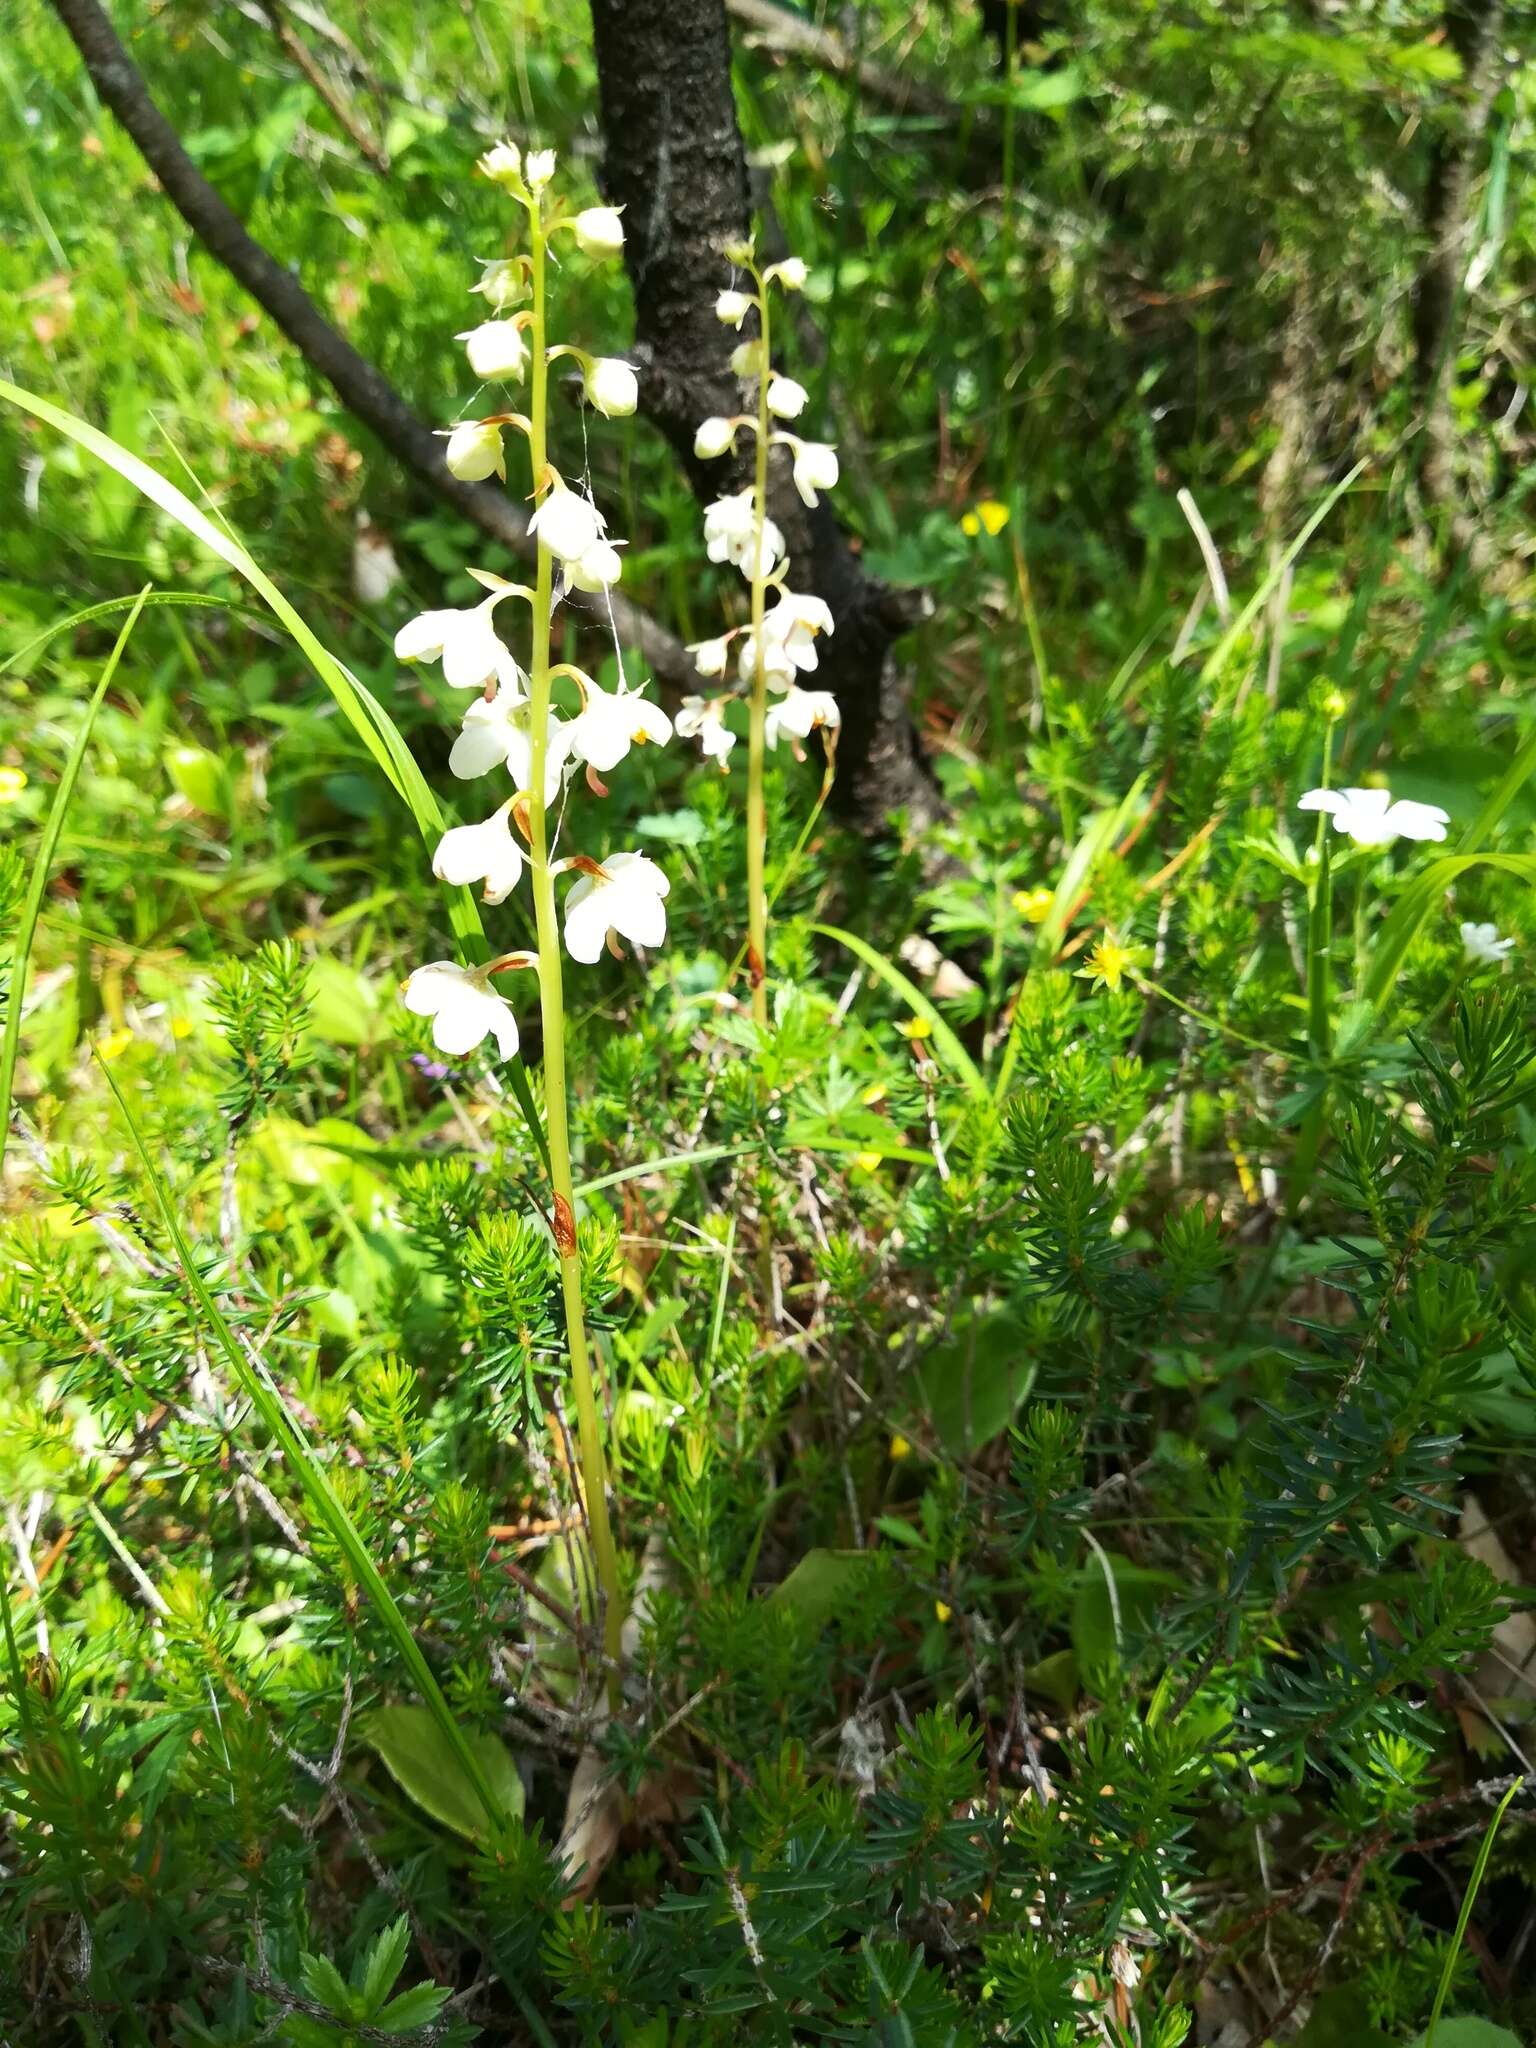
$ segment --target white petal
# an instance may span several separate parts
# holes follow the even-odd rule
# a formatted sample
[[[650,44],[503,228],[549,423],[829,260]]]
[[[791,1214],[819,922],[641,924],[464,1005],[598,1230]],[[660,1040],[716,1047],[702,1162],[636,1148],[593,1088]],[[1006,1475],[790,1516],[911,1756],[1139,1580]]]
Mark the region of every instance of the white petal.
[[[446,631],[450,631],[457,614],[450,610],[435,610],[422,613],[402,626],[395,636],[394,651],[397,659],[403,662],[432,661],[441,655]]]
[[[1440,807],[1411,800],[1398,800],[1385,813],[1384,824],[1399,836],[1418,841],[1443,841],[1447,835],[1450,814]]]
[[[1335,814],[1346,808],[1345,800],[1338,790],[1324,789],[1314,789],[1304,794],[1297,802],[1297,809],[1312,812],[1324,812]]]
[[[490,905],[500,904],[516,887],[523,869],[523,856],[512,832],[506,805],[485,822],[450,828],[440,842],[433,859],[433,873],[451,884],[468,886],[484,882],[483,900]]]
[[[793,379],[776,374],[770,381],[767,394],[767,406],[776,417],[787,419],[797,418],[807,404],[809,394],[803,386]]]
[[[597,884],[597,878],[582,875],[572,887],[565,900],[564,937],[567,950],[572,958],[582,964],[594,964],[601,958],[609,926]]]
[[[455,625],[445,636],[443,648],[443,676],[450,688],[479,689],[496,677],[509,652],[496,635],[492,613],[493,601],[455,614]]]

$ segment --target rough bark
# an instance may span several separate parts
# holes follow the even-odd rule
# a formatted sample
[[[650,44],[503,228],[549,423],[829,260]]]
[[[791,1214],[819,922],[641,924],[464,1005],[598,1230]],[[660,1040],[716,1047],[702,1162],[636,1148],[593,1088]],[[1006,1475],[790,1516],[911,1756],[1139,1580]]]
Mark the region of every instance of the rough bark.
[[[730,274],[721,245],[746,235],[750,213],[747,168],[731,85],[731,48],[725,0],[591,0],[604,139],[604,194],[625,209],[626,257],[637,311],[635,359],[641,375],[641,407],[677,453],[702,504],[741,484],[728,461],[701,463],[692,454],[695,429],[704,416],[741,412],[745,395],[728,362],[739,335],[715,319],[713,301]],[[880,830],[897,809],[921,825],[938,816],[943,807],[906,708],[906,691],[892,644],[924,614],[921,594],[891,589],[865,572],[825,498],[814,512],[803,506],[776,464],[772,494],[772,514],[785,533],[795,587],[822,596],[834,614],[837,630],[824,645],[816,682],[837,694],[843,714],[836,792],[842,810],[870,830]]]
[[[1463,114],[1457,125],[1440,130],[1432,147],[1424,191],[1423,222],[1427,251],[1414,288],[1412,311],[1415,380],[1421,406],[1422,432],[1420,475],[1426,500],[1446,512],[1454,544],[1464,551],[1474,537],[1469,524],[1459,512],[1451,393],[1457,322],[1467,261],[1471,195],[1479,161],[1481,141],[1500,76],[1499,42],[1504,16],[1504,0],[1448,0],[1445,15],[1446,38],[1461,59]]]
[[[447,470],[442,440],[383,375],[332,327],[295,277],[257,242],[192,162],[97,0],[53,0],[55,10],[78,48],[98,94],[130,134],[167,196],[210,254],[245,287],[348,408],[409,471],[488,534],[527,557],[534,553],[523,508],[490,484],[463,484]],[[636,648],[658,674],[678,684],[693,672],[679,641],[617,593],[612,593],[612,618],[622,641]],[[606,632],[609,614],[606,600],[593,610]]]

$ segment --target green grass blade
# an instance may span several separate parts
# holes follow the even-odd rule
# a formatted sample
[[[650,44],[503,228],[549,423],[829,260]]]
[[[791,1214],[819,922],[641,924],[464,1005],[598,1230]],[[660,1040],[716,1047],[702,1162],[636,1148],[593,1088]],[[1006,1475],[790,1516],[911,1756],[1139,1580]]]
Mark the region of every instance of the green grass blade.
[[[441,812],[397,726],[363,684],[333,656],[245,548],[159,472],[93,426],[35,394],[0,379],[0,397],[66,436],[116,472],[251,585],[285,627],[398,795],[410,810],[424,841],[431,845],[443,829]],[[492,956],[474,898],[468,888],[445,888],[450,923],[458,943],[473,962],[482,963]],[[546,1140],[520,1058],[507,1063],[510,1085],[546,1165]]]
[[[814,923],[811,930],[841,945],[878,975],[909,1008],[929,1025],[935,1045],[974,1098],[984,1101],[987,1091],[983,1077],[954,1032],[927,996],[878,951],[861,938],[840,928]]]
[[[1424,2038],[1424,2048],[1433,2048],[1434,2038],[1452,1982],[1456,1960],[1463,1943],[1472,1910],[1489,1862],[1495,1837],[1507,1809],[1526,1781],[1522,1775],[1509,1787],[1491,1819],[1482,1839],[1467,1888],[1463,1897],[1452,1941],[1444,1962],[1428,2026]]]
[[[139,1126],[109,1068],[101,1069],[125,1122],[188,1289],[232,1375],[279,1446],[317,1521],[328,1531],[391,1638],[404,1665],[485,1810],[495,1839],[503,1835],[512,1822],[491,1788],[474,1749],[457,1722],[407,1622],[319,1461],[259,1362],[246,1354],[199,1271],[179,1222],[170,1192],[153,1161]]]
[[[5,1110],[0,1122],[0,1166],[4,1158],[9,1129],[13,1087],[19,1048],[25,985],[31,950],[53,861],[95,719],[150,593],[147,584],[135,601],[89,699],[50,804],[19,919],[11,965],[3,1039],[0,1043],[0,1102]]]
[[[258,619],[262,616],[256,609],[220,595],[187,591],[152,591],[146,596],[116,598],[99,602],[51,623],[36,634],[15,653],[5,658],[7,670],[19,674],[24,672],[34,657],[52,640],[85,625],[143,604],[148,607],[200,608],[230,611],[248,619]]]

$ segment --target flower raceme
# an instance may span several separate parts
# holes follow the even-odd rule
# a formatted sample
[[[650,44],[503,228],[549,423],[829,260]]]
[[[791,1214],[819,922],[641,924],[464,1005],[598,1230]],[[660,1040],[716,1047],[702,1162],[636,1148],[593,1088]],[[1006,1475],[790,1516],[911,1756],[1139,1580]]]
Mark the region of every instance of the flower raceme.
[[[1441,807],[1405,799],[1394,800],[1387,789],[1350,787],[1341,790],[1313,789],[1298,799],[1298,809],[1330,814],[1334,828],[1364,848],[1386,848],[1402,838],[1420,841],[1444,841],[1450,817]]]

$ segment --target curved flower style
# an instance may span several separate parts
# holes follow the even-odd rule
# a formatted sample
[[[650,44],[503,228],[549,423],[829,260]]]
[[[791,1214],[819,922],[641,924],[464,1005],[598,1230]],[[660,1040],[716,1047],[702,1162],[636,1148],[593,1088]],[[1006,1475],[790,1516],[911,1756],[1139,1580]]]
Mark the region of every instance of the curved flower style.
[[[596,873],[583,873],[566,895],[564,933],[566,947],[572,958],[583,964],[596,964],[611,931],[639,946],[654,947],[664,942],[666,931],[664,900],[671,886],[663,870],[643,854],[625,852],[609,856]]]
[[[1298,799],[1299,810],[1330,813],[1334,827],[1362,847],[1388,847],[1400,837],[1420,841],[1444,841],[1450,817],[1443,808],[1410,800],[1393,800],[1388,789],[1350,788],[1341,790],[1313,789]]]
[[[798,740],[805,740],[815,728],[840,729],[840,710],[835,697],[828,691],[805,691],[792,685],[783,697],[768,707],[765,723],[765,741],[770,748],[776,747],[781,734],[787,734]]]
[[[1515,939],[1498,937],[1497,927],[1492,923],[1461,922],[1459,931],[1466,959],[1470,964],[1485,965],[1501,965],[1515,948]]]
[[[673,724],[662,709],[635,691],[606,692],[589,680],[584,684],[584,707],[567,729],[569,753],[601,774],[610,770],[628,753],[632,744],[666,744],[672,736]]]
[[[432,1040],[439,1050],[457,1058],[471,1052],[488,1036],[494,1037],[501,1059],[514,1058],[519,1048],[518,1024],[509,1003],[490,989],[483,974],[440,960],[416,969],[401,987],[401,1000],[409,1011],[432,1020]]]
[[[483,902],[492,906],[500,904],[515,890],[525,866],[522,851],[512,834],[510,818],[512,799],[482,823],[458,826],[444,833],[433,859],[433,874],[450,884],[468,886],[483,881]]]
[[[675,723],[675,730],[681,738],[698,738],[703,758],[716,760],[724,771],[737,737],[724,723],[726,700],[721,698],[707,700],[699,696],[689,696],[684,698]]]

